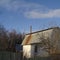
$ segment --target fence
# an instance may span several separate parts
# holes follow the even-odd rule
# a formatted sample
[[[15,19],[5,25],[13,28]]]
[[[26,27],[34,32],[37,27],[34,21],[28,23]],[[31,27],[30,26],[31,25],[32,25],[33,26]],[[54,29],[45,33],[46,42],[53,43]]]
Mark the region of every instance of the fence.
[[[55,55],[46,57],[38,57],[36,56],[32,58],[27,59],[26,57],[24,60],[60,60],[60,54],[57,54],[59,55]]]
[[[37,57],[26,59],[28,58],[21,58],[23,57],[22,53],[23,54],[22,52],[17,53],[15,52],[10,52],[4,51],[0,51],[0,60],[60,60],[60,53],[59,55],[55,55],[54,57],[54,55],[49,57]]]
[[[22,60],[22,52],[17,53],[15,52],[10,52],[4,51],[0,51],[0,60]]]

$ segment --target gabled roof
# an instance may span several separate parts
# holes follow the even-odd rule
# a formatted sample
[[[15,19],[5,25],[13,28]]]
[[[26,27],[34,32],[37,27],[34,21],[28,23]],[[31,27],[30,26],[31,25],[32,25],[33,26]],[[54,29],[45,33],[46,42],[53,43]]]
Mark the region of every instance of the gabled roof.
[[[43,35],[45,35],[47,37],[52,34],[50,33],[54,30],[52,29],[58,28],[60,27],[52,27],[54,28],[50,28],[43,30],[34,32],[26,34],[25,38],[22,43],[22,45],[26,45],[35,43],[39,43],[41,41],[40,38],[42,36],[42,31],[44,34]]]
[[[35,32],[25,34],[27,35],[36,33],[41,32],[52,29],[58,28],[60,27],[53,27],[46,29],[37,31]]]

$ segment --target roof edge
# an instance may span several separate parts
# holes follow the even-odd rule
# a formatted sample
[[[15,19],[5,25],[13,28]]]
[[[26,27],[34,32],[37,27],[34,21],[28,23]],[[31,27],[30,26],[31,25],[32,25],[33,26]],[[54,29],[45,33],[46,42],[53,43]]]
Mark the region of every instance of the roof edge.
[[[53,27],[49,28],[38,31],[30,33],[28,33],[25,35],[34,34],[35,33],[44,31],[56,28],[60,28],[58,27]]]

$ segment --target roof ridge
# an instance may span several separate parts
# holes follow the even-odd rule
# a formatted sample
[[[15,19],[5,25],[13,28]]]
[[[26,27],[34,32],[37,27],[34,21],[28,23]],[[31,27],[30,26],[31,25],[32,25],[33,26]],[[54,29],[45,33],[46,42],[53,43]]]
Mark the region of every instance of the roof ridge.
[[[49,28],[37,31],[31,33],[27,33],[26,35],[33,34],[35,33],[44,31],[56,28],[60,28],[58,27],[53,27]]]

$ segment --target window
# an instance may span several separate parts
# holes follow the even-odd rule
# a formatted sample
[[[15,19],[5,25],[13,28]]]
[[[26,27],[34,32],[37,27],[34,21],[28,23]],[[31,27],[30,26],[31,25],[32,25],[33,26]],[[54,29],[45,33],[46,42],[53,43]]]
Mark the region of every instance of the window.
[[[37,53],[37,45],[35,45],[35,47],[34,52]]]

